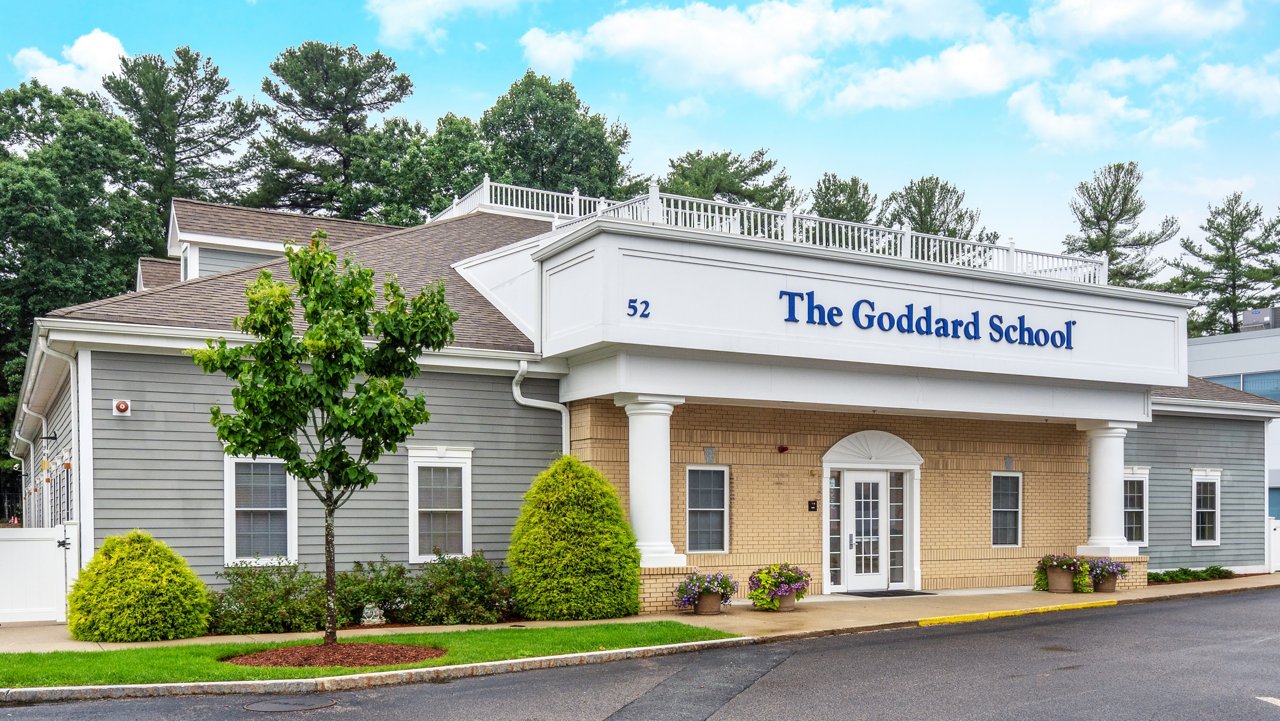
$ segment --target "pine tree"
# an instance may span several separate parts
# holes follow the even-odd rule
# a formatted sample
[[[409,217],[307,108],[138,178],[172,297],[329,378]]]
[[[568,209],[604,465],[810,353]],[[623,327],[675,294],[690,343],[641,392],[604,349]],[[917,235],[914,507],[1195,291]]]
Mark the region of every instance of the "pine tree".
[[[660,185],[665,192],[728,203],[780,210],[789,205],[793,208],[803,201],[803,194],[794,187],[786,170],[778,167],[778,161],[767,157],[769,150],[761,148],[746,156],[727,151],[705,153],[701,150],[692,151],[669,161],[670,171]]]
[[[1185,237],[1180,245],[1188,257],[1169,263],[1180,272],[1169,284],[1169,290],[1190,295],[1200,301],[1201,306],[1189,321],[1189,334],[1196,336],[1240,331],[1243,312],[1248,309],[1270,307],[1280,296],[1280,218],[1266,220],[1262,207],[1246,201],[1238,191],[1229,196],[1218,207],[1211,206],[1206,221],[1200,227],[1205,233],[1204,245]]]
[[[104,88],[134,128],[134,134],[147,150],[147,198],[166,222],[173,197],[232,201],[239,193],[246,169],[236,156],[256,131],[263,109],[255,103],[227,98],[231,86],[211,60],[185,46],[175,49],[172,64],[159,55],[150,54],[121,59],[120,71],[103,79]]]
[[[847,181],[832,173],[825,173],[817,183],[812,194],[812,212],[822,217],[860,223],[868,223],[875,212],[879,199],[877,195],[871,193],[869,185],[859,177],[852,175]]]
[[[989,243],[994,243],[1000,235],[983,227],[979,228],[980,211],[964,207],[965,192],[936,176],[928,176],[909,182],[903,189],[894,192],[885,198],[877,220],[878,224],[895,227],[904,225],[910,227],[914,232]]]
[[[1080,183],[1070,207],[1079,225],[1080,235],[1067,235],[1065,243],[1066,253],[1076,255],[1106,255],[1109,266],[1109,283],[1116,286],[1141,287],[1149,285],[1163,262],[1151,256],[1155,248],[1175,236],[1179,230],[1178,222],[1170,216],[1163,219],[1157,231],[1138,231],[1138,222],[1147,205],[1138,191],[1143,176],[1136,162],[1106,165],[1094,173],[1092,180]]]
[[[253,143],[252,154],[257,170],[257,186],[245,201],[258,207],[292,209],[307,213],[325,212],[345,218],[360,219],[368,209],[368,195],[360,191],[356,168],[359,150],[358,140],[370,132],[369,114],[385,112],[411,94],[413,84],[406,74],[396,72],[396,62],[380,52],[365,55],[355,46],[343,47],[310,41],[282,52],[270,66],[276,80],[264,78],[261,89],[275,104],[267,119],[271,134]]]

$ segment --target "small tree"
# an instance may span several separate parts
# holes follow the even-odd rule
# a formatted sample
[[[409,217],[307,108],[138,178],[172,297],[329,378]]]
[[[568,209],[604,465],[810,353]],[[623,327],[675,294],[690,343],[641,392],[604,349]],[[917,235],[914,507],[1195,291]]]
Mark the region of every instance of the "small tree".
[[[978,227],[981,214],[978,210],[965,207],[965,192],[936,176],[928,176],[911,181],[900,190],[890,193],[884,200],[877,220],[879,224],[891,226],[906,225],[916,232],[987,243],[993,243],[1000,237],[997,232]]]
[[[614,618],[639,613],[639,553],[634,535],[623,514],[616,491],[600,472],[572,456],[562,456],[534,479],[512,533],[507,562],[510,566],[516,611],[527,618],[538,620],[568,620]]]
[[[324,233],[316,232],[309,246],[285,250],[295,287],[276,280],[265,269],[247,289],[248,315],[235,321],[235,328],[258,339],[234,348],[223,338],[207,341],[207,348],[190,352],[204,372],[221,372],[236,383],[231,392],[235,414],[226,414],[220,406],[211,408],[211,421],[228,454],[239,456],[271,456],[281,459],[291,477],[302,480],[323,505],[325,525],[325,644],[337,642],[334,513],[357,491],[378,481],[370,466],[385,452],[392,452],[430,417],[423,394],[409,395],[403,380],[418,375],[418,357],[427,349],[438,351],[452,341],[456,314],[445,301],[443,284],[430,285],[409,300],[393,276],[384,283],[382,308],[376,308],[373,272],[347,257],[340,269],[335,254],[323,243]],[[295,295],[307,329],[299,335],[294,328]]]

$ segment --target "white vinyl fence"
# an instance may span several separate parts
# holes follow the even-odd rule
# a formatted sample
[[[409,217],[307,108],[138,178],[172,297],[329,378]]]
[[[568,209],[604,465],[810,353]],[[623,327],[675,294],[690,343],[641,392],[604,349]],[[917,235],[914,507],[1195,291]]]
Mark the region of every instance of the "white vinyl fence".
[[[1273,572],[1280,571],[1280,519],[1273,519],[1268,519],[1270,532],[1268,537],[1269,541],[1269,552],[1268,556],[1269,564],[1269,570]]]
[[[27,621],[66,621],[66,598],[79,570],[79,525],[73,521],[65,525],[43,528],[0,529],[0,623]]]

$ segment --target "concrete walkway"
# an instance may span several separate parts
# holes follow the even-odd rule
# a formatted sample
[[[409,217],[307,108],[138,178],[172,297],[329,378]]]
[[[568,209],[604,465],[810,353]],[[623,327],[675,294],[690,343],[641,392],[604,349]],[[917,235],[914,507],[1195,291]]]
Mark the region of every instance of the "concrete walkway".
[[[1063,607],[1137,603],[1181,597],[1280,587],[1280,573],[1214,581],[1152,586],[1144,589],[1105,594],[1053,594],[1029,591],[1028,587],[939,592],[935,595],[885,598],[867,598],[839,595],[809,597],[801,602],[795,613],[762,612],[752,609],[748,601],[737,601],[719,616],[696,616],[690,613],[673,613],[594,622],[519,622],[490,627],[544,627],[582,624],[673,620],[761,639],[810,636],[911,625],[979,620],[985,617],[1059,610]],[[9,623],[0,625],[0,652],[97,651],[165,645],[279,641],[320,637],[320,633],[274,634],[250,636],[216,636],[165,642],[112,644],[72,641],[64,624],[38,623]],[[368,635],[430,632],[485,628],[474,626],[435,626],[429,627],[355,629],[341,632],[342,639]]]

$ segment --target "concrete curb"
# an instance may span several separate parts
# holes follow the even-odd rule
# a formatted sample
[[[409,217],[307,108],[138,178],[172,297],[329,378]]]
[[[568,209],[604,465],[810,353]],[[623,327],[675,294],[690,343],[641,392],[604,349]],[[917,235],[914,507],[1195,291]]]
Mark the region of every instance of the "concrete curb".
[[[1017,609],[924,618],[918,620],[727,639],[472,664],[305,679],[63,687],[39,687],[0,689],[0,707],[41,703],[198,695],[266,694],[293,694],[342,691],[429,682],[440,682],[532,670],[579,666],[710,650],[908,628],[926,627],[982,621],[1008,617],[1231,594],[1277,588],[1271,586],[1211,590],[1173,595],[1080,602],[1025,609]]]
[[[1022,609],[1014,609],[968,614],[944,616],[921,619],[917,622],[918,626],[923,627],[964,623],[1001,618],[1062,611],[1115,606],[1120,602],[1116,600],[1101,600]]]
[[[33,687],[0,689],[0,705],[14,705],[61,701],[77,701],[198,695],[263,694],[293,694],[340,691],[429,682],[444,682],[457,679],[502,674],[522,671],[588,665],[640,658],[647,658],[760,643],[763,639],[756,637],[736,638],[503,661],[304,679],[59,687]]]

